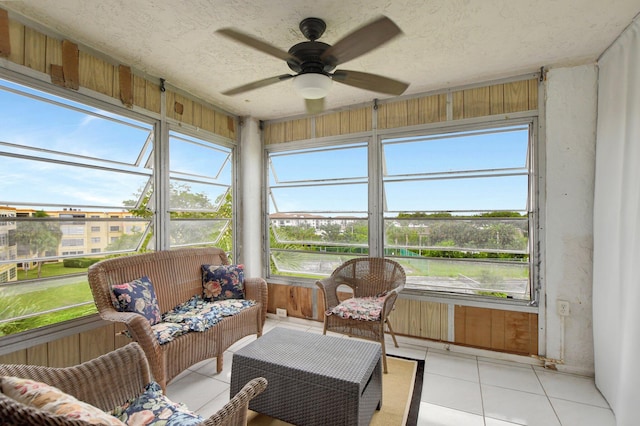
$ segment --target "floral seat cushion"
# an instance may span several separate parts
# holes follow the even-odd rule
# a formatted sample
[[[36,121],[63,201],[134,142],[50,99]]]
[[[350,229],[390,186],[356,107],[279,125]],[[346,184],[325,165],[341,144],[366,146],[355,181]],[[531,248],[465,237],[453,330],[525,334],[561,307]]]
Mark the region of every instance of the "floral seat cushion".
[[[189,410],[184,404],[173,402],[163,394],[160,385],[155,382],[151,382],[145,388],[144,392],[138,397],[127,402],[123,405],[112,410],[111,414],[127,425],[164,426],[188,426],[197,425],[204,421],[205,419]]]
[[[243,299],[230,299],[211,302],[206,302],[201,296],[196,295],[186,302],[176,307],[162,316],[163,321],[171,323],[182,324],[186,327],[188,331],[204,331],[216,324],[226,317],[234,315],[249,307],[257,305],[255,301]]]
[[[338,305],[331,309],[326,311],[326,315],[336,315],[342,318],[349,319],[371,321],[380,321],[385,298],[383,294],[379,296],[369,297],[351,298],[344,300]]]

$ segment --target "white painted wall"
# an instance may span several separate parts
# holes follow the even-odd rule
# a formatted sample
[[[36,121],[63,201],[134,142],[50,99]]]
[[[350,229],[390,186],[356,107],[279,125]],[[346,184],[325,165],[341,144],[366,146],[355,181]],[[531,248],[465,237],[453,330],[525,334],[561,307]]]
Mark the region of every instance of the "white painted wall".
[[[546,299],[546,354],[548,358],[561,359],[562,328],[561,319],[557,312],[557,299],[570,301],[570,316],[565,318],[564,365],[558,365],[558,370],[594,375],[592,298],[593,210],[597,100],[597,69],[594,63],[570,68],[550,69],[547,75],[545,109],[546,131],[546,195],[545,228],[546,242],[544,247]]]
[[[261,137],[259,127],[259,123],[256,119],[245,117],[241,132],[240,146],[239,150],[240,154],[240,188],[242,192],[240,208],[241,232],[240,262],[245,265],[245,277],[263,277],[263,259],[262,230],[261,226],[262,220],[262,176],[263,170]]]

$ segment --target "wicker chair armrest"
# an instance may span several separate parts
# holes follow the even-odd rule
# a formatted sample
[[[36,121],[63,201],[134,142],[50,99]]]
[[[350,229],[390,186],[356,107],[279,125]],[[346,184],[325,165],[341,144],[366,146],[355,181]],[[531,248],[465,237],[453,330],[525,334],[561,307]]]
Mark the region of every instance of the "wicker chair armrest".
[[[340,284],[334,277],[328,277],[323,279],[316,281],[316,285],[322,292],[324,296],[325,305],[325,309],[329,309],[334,307],[340,304],[340,301],[338,297],[337,291]]]
[[[244,278],[244,291],[246,299],[254,300],[262,304],[262,309],[261,318],[263,325],[266,319],[268,304],[268,289],[267,282],[263,278],[257,277],[251,278]]]
[[[404,287],[404,285],[400,285],[400,286],[388,291],[384,299],[384,303],[382,311],[382,320],[384,321],[386,317],[390,314],[393,309],[398,296]]]
[[[148,364],[143,351],[137,343],[133,342],[125,346],[86,362],[72,367],[52,367],[14,364],[8,365],[0,365],[0,375],[7,375],[26,378],[46,383],[56,387],[62,391],[103,410],[108,411],[132,398],[139,396],[143,391],[145,385],[151,381],[151,376]]]
[[[253,398],[263,392],[267,386],[267,380],[262,377],[258,377],[251,380],[219,410],[213,415],[200,424],[200,426],[242,426],[247,424],[248,405]]]

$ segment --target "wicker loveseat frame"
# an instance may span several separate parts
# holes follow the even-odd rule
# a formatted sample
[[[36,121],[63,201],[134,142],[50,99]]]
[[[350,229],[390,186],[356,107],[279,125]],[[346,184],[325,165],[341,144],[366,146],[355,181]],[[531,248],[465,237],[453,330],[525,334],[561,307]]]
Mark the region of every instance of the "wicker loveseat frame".
[[[202,278],[201,265],[229,264],[226,253],[220,248],[183,248],[107,259],[92,265],[88,272],[88,279],[99,314],[105,320],[123,323],[134,341],[138,342],[146,354],[154,379],[164,390],[171,380],[191,365],[213,357],[217,357],[217,372],[222,372],[224,351],[241,338],[253,334],[261,337],[267,311],[267,284],[263,278],[244,278],[244,298],[257,301],[257,304],[221,321],[206,331],[186,333],[165,344],[160,345],[148,321],[141,314],[117,311],[112,303],[111,289],[112,285],[129,282],[146,275],[152,282],[161,312],[166,312],[197,294],[202,294]]]
[[[133,342],[123,347],[97,358],[76,366],[63,368],[13,364],[0,364],[0,375],[26,378],[49,384],[74,397],[107,412],[131,399],[139,397],[143,393],[145,385],[151,381],[149,366],[141,348],[137,343]],[[0,393],[0,425],[42,425],[91,426],[87,422],[54,415],[33,407],[22,404]],[[251,380],[218,411],[199,425],[204,426],[212,426],[216,425],[235,426],[246,425],[249,401],[264,390],[268,384],[264,378],[260,377]]]

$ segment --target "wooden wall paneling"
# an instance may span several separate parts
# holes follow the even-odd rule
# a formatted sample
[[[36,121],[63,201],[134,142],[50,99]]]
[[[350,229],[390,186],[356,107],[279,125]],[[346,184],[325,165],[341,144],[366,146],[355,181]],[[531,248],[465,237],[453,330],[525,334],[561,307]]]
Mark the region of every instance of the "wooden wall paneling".
[[[25,52],[24,61],[24,65],[37,71],[44,73],[46,72],[46,36],[39,32],[31,28],[25,27],[24,52]]]
[[[265,134],[266,139],[264,143],[271,143],[269,144],[277,143],[281,143],[285,141],[285,122],[279,122],[277,123],[273,123],[268,125],[265,130],[267,130]]]
[[[498,85],[493,85],[489,87],[490,97],[490,115],[500,114],[504,113],[504,84],[496,84]]]
[[[145,108],[150,111],[160,114],[161,112],[161,93],[159,84],[156,84],[145,79],[146,90],[145,88]]]
[[[11,45],[9,31],[9,22],[8,13],[5,9],[0,9],[0,57],[8,58],[11,52]]]
[[[44,343],[28,348],[27,349],[27,364],[34,365],[49,366],[48,347],[48,343]]]
[[[538,79],[532,79],[528,81],[528,94],[529,106],[529,110],[538,110]]]
[[[349,121],[350,133],[366,132],[372,130],[372,111],[371,107],[365,107],[360,109],[350,110],[349,113]]]
[[[287,290],[289,286],[285,285],[275,284],[268,284],[268,312],[276,314],[276,308],[286,309],[288,302],[288,294]]]
[[[391,128],[406,127],[408,124],[408,104],[406,100],[401,100],[403,101],[394,102],[386,104],[387,109],[386,122],[386,128]]]
[[[79,55],[79,66],[80,86],[87,88],[111,97],[119,97],[113,94],[118,92],[114,90],[114,74],[116,74],[113,65],[108,63],[85,52],[81,51]],[[67,67],[64,63],[65,81],[67,81]]]
[[[202,109],[202,120],[201,125],[203,129],[212,132],[214,132],[215,126],[215,113],[213,109],[207,108],[206,107]]]
[[[463,91],[464,107],[463,105],[464,114],[464,118],[469,118],[486,116],[490,115],[490,91],[488,87],[481,87],[477,88],[469,89]]]
[[[484,347],[488,348],[491,347],[491,315],[490,310],[473,307],[467,307],[466,312],[466,330],[465,343],[470,345]]]
[[[323,115],[316,117],[316,137],[326,137],[339,135],[341,130],[341,115],[338,111],[338,113],[334,113]]]
[[[449,336],[449,309],[453,309],[453,305],[449,304],[441,304],[440,317],[440,332],[441,340],[446,341],[450,341]]]
[[[387,116],[389,112],[387,104],[382,104],[377,106],[376,115],[376,119],[377,123],[376,124],[378,129],[386,129],[387,127]]]
[[[0,355],[0,364],[27,364],[27,350],[21,350],[2,355]]]
[[[397,334],[401,334],[408,335],[409,325],[409,299],[398,298],[396,301],[394,310],[390,313],[389,320],[393,329]]]
[[[452,103],[453,101],[452,110],[453,111],[452,118],[454,120],[464,119],[464,91],[457,91],[452,93]]]
[[[529,322],[530,348],[529,353],[530,354],[538,355],[539,350],[538,345],[538,315],[534,313],[530,313],[529,316],[530,317]]]
[[[207,108],[198,102],[194,101],[192,103],[193,112],[192,113],[192,123],[195,127],[200,128],[202,128],[202,112],[203,108]]]
[[[114,78],[113,87],[118,89],[119,93],[119,97],[121,101],[125,107],[130,108],[133,106],[133,78],[130,67],[123,65],[118,65],[118,72],[114,74]]]
[[[505,312],[504,317],[505,341],[505,349],[509,351],[521,353],[528,353],[531,347],[530,324],[529,326],[530,317],[530,313],[520,312]]]
[[[441,332],[441,313],[442,303],[423,301],[421,304],[421,310],[420,314],[421,320],[421,332],[420,337],[425,337],[431,339],[439,340],[443,339]],[[445,334],[444,338],[446,338]]]
[[[292,313],[293,316],[308,319],[313,319],[313,313],[312,288],[298,287],[290,287],[295,290],[289,292],[289,301],[287,311]]]
[[[54,367],[67,367],[76,365],[80,363],[80,334],[77,334],[59,339],[48,343],[49,366]]]
[[[79,338],[80,362],[85,362],[111,351],[115,349],[115,340],[112,325],[107,325],[102,327],[81,333],[80,333]]]
[[[505,315],[506,311],[496,310],[491,310],[490,314],[491,316],[491,342],[490,347],[494,349],[501,350],[506,350],[506,340],[505,329],[506,325],[505,320]]]
[[[172,119],[180,120],[182,118],[176,114],[175,109],[175,92],[166,89],[165,93],[166,113],[166,117]]]
[[[188,98],[178,93],[175,96],[175,102],[181,104],[183,107],[182,111],[182,115],[176,114],[176,118],[180,120],[185,123],[193,125],[194,121],[193,112],[194,112],[193,105],[193,101],[189,98]]]
[[[8,57],[9,61],[20,65],[24,65],[25,53],[25,27],[20,23],[13,20],[9,20],[9,31],[10,45],[11,51]]]
[[[146,108],[146,80],[142,77],[135,75],[132,76],[133,84],[133,89],[132,87],[133,95],[133,104],[141,108]]]
[[[224,137],[229,137],[230,133],[228,127],[227,116],[224,114],[214,110],[215,120],[215,124],[214,133],[215,133]]]
[[[422,323],[421,314],[421,302],[418,300],[409,300],[408,306],[409,316],[409,321],[408,325],[407,334],[413,336],[420,336]]]
[[[407,124],[412,125],[425,124],[425,119],[422,112],[420,103],[423,98],[413,98],[407,100]]]
[[[524,80],[504,84],[504,113],[526,111],[529,109],[528,86],[529,85],[528,81]]]
[[[307,118],[303,119],[294,120],[286,122],[285,129],[285,141],[305,140],[310,138],[310,129],[311,131],[310,119]]]
[[[350,120],[351,122],[350,111],[346,110],[339,113],[340,117],[340,129],[339,134],[343,135],[351,133],[351,125]]]
[[[50,73],[51,65],[62,65],[62,41],[47,36],[46,42],[45,67],[47,73]]]
[[[454,305],[454,342],[461,343],[465,341],[466,331],[466,311],[464,306],[458,305]]]

